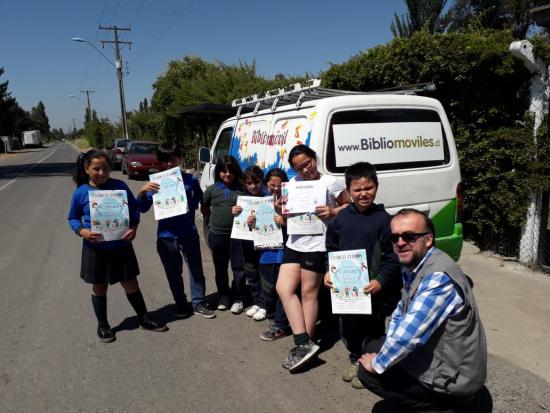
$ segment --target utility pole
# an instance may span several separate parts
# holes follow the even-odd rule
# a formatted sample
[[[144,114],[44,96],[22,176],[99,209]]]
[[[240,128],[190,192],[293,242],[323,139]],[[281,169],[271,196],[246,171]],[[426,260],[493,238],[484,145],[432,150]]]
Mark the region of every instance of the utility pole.
[[[92,90],[80,90],[81,93],[86,93],[87,97],[87,103],[88,111],[90,114],[91,117],[91,107],[89,94],[92,93],[96,92]]]
[[[75,120],[77,119],[72,118],[71,119],[73,122],[73,134],[72,132],[73,137],[73,139],[76,133],[76,127]]]
[[[123,130],[124,138],[129,139],[127,123],[125,101],[123,78],[122,67],[122,60],[120,50],[120,44],[126,44],[131,48],[132,42],[122,41],[119,40],[119,31],[131,31],[130,27],[123,28],[115,26],[103,26],[99,25],[98,28],[102,30],[110,30],[114,32],[115,40],[101,40],[103,47],[107,44],[114,44],[115,46],[116,58],[115,63],[119,85],[119,90],[121,109],[121,115]]]

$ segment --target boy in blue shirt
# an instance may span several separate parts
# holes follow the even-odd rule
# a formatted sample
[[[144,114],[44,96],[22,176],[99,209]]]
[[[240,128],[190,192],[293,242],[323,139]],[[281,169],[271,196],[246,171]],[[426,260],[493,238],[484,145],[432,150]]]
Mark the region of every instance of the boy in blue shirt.
[[[202,264],[199,236],[195,224],[195,211],[202,202],[203,193],[197,179],[192,175],[182,171],[182,176],[188,203],[188,213],[159,220],[157,234],[157,250],[165,271],[169,286],[176,304],[176,309],[174,316],[178,318],[186,318],[191,315],[186,297],[182,275],[183,259],[187,262],[190,279],[191,300],[194,314],[201,315],[206,318],[215,318],[215,313],[205,304],[205,279]],[[181,152],[178,147],[165,143],[160,145],[157,151],[157,157],[160,162],[166,162],[169,167],[181,166]],[[145,213],[150,209],[153,203],[152,195],[158,191],[160,186],[156,183],[150,182],[141,189],[138,197],[141,212]]]

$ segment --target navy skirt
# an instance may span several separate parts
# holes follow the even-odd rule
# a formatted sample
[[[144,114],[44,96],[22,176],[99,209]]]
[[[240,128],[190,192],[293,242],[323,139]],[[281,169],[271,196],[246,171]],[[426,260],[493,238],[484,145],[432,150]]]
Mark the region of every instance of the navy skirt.
[[[81,277],[86,283],[95,284],[115,284],[119,282],[130,281],[134,279],[139,273],[139,268],[137,260],[132,244],[128,242],[128,245],[114,249],[96,249],[83,245],[82,249],[81,270]]]

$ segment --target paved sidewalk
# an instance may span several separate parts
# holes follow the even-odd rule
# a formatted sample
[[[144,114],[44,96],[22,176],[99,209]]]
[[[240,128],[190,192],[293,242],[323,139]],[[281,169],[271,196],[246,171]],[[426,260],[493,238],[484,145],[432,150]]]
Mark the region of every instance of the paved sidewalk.
[[[531,372],[550,383],[550,276],[539,272],[534,272],[514,262],[483,252],[471,244],[465,243],[459,263],[464,272],[470,276],[474,282],[474,291],[484,325],[487,337],[489,354],[498,356],[515,365]]]

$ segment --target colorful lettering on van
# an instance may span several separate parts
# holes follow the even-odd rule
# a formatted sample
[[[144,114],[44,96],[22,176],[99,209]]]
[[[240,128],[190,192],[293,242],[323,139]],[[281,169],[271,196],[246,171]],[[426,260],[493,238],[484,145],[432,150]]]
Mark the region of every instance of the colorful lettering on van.
[[[295,146],[299,144],[310,145],[311,135],[311,123],[312,117],[310,113],[308,117],[283,118],[276,120],[273,125],[271,120],[259,117],[252,120],[248,118],[240,120],[236,126],[229,153],[238,160],[243,169],[252,165],[258,165],[265,171],[277,167],[284,169],[291,176],[295,175],[288,162],[288,153]]]

